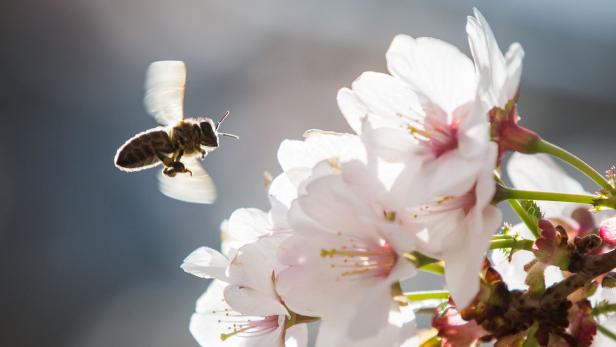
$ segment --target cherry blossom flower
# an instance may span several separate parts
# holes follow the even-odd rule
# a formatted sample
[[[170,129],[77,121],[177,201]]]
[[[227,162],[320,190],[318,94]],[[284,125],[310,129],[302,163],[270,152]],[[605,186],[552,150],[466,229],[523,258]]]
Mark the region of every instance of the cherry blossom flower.
[[[469,278],[469,274],[479,274],[492,236],[501,224],[501,211],[490,203],[495,189],[492,170],[487,170],[497,153],[494,147],[489,161],[485,163],[481,174],[477,179],[474,186],[468,191],[457,195],[444,195],[422,204],[407,209],[403,219],[404,228],[417,237],[416,250],[427,255],[441,259],[445,261],[445,279],[450,293],[458,307],[464,307],[469,304],[479,289],[479,275],[473,280]]]
[[[276,258],[276,251],[280,242],[287,236],[283,233],[270,234],[271,227],[264,212],[256,209],[239,209],[233,213],[229,221],[227,233],[232,236],[226,247],[232,256],[231,261],[224,255],[210,248],[202,247],[190,254],[184,261],[182,269],[199,277],[216,279],[197,302],[196,311],[191,318],[190,331],[201,346],[305,346],[307,342],[307,329],[295,313],[288,311],[275,290],[275,274],[279,267]],[[242,244],[240,248],[233,248]]]
[[[386,198],[385,189],[376,178],[368,173],[364,164],[358,161],[341,164],[339,173],[324,175],[316,175],[305,181],[300,189],[303,193],[295,200],[289,212],[291,225],[295,233],[280,244],[279,261],[288,268],[280,272],[277,282],[277,290],[289,308],[302,315],[322,317],[322,326],[319,340],[322,347],[331,345],[324,336],[340,335],[337,339],[349,339],[358,343],[373,338],[392,326],[388,319],[397,311],[390,308],[395,304],[391,294],[391,286],[401,280],[412,276],[416,271],[413,265],[401,257],[402,253],[413,249],[413,241],[408,234],[401,232]],[[327,160],[314,167],[315,173],[330,165]],[[297,211],[307,218],[294,219]]]
[[[521,69],[521,55],[515,54],[511,64],[511,72],[504,80],[496,73],[501,71],[498,59],[491,65],[491,60],[502,55],[485,20],[476,12],[477,18],[468,21],[469,40],[479,62],[477,66],[454,46],[434,38],[414,38],[404,35],[395,37],[386,55],[389,74],[366,72],[353,82],[351,89],[345,88],[338,92],[338,104],[349,124],[362,138],[369,154],[374,153],[390,161],[398,161],[421,166],[417,175],[407,175],[422,183],[416,184],[409,183],[407,196],[423,196],[421,203],[417,205],[407,202],[404,217],[400,217],[408,231],[418,237],[417,250],[445,260],[447,284],[457,304],[462,307],[470,301],[480,286],[478,281],[468,281],[468,273],[479,272],[490,238],[500,225],[501,213],[490,203],[495,190],[493,174],[497,161],[497,144],[491,141],[488,111],[511,95],[510,89],[517,89],[520,69],[514,69],[514,60]],[[518,44],[513,52],[521,52]]]
[[[352,160],[366,161],[366,151],[359,137],[355,135],[329,132],[317,130],[309,130],[304,134],[305,140],[285,140],[280,144],[277,155],[279,163],[283,171],[272,181],[269,191],[270,203],[272,207],[270,217],[273,223],[280,227],[288,227],[287,220],[287,213],[292,202],[298,195],[299,188],[302,182],[313,174],[313,167],[318,163],[324,160],[328,160],[329,166],[323,166],[323,173],[325,174],[337,171],[341,163]]]
[[[262,309],[269,314],[265,316],[256,314],[240,313],[229,305],[225,298],[225,294],[229,287],[225,282],[215,280],[210,285],[208,289],[197,301],[196,310],[191,319],[189,329],[195,338],[201,346],[210,346],[233,347],[237,346],[266,347],[275,346],[298,347],[307,346],[307,332],[304,324],[297,325],[284,329],[287,320],[286,312],[271,307],[272,311]]]
[[[483,108],[481,103],[476,102],[477,80],[472,61],[452,45],[434,38],[414,38],[404,35],[398,35],[394,39],[387,53],[388,67],[392,75],[367,71],[352,83],[352,89],[344,88],[338,92],[338,104],[343,114],[353,129],[362,136],[368,148],[393,161],[422,162],[424,176],[432,179],[434,183],[425,185],[436,190],[426,194],[433,196],[451,192],[460,194],[469,191],[475,183],[485,162],[490,162],[492,147],[497,146],[490,141],[487,109]]]
[[[474,17],[469,15],[466,28],[470,47],[479,76],[479,91],[478,95],[486,104],[490,109],[494,107],[504,108],[509,101],[515,98],[518,92],[519,85],[522,69],[522,61],[524,57],[524,51],[519,43],[512,43],[505,55],[503,55],[488,23],[481,13],[475,7],[474,11]]]

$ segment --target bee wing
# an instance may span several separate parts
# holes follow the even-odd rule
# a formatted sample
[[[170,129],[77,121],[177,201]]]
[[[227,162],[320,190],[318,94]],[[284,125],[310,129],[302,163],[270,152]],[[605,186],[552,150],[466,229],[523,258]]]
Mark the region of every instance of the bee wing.
[[[186,68],[184,62],[180,61],[159,61],[151,63],[146,73],[144,105],[146,109],[160,124],[165,125],[174,124],[183,119],[183,103],[186,79]]]
[[[192,176],[186,173],[177,174],[175,177],[169,177],[160,172],[159,177],[159,188],[162,193],[169,197],[187,202],[207,204],[213,203],[216,199],[217,193],[215,185],[212,179],[207,172],[198,159],[192,158],[183,162],[186,168],[192,171]]]

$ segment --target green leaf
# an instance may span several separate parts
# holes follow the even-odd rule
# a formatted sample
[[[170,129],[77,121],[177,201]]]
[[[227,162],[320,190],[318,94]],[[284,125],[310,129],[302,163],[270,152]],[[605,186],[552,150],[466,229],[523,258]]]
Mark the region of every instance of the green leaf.
[[[543,219],[543,214],[538,206],[535,201],[531,200],[520,200],[520,204],[527,214],[531,219],[534,224],[538,224],[538,222],[542,217]]]

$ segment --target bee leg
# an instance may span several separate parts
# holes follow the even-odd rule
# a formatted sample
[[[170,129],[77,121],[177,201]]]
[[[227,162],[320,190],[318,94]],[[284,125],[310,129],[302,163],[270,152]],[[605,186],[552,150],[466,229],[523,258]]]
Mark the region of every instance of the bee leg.
[[[176,173],[175,169],[172,167],[165,167],[163,170],[163,174],[169,177],[175,177]]]
[[[182,169],[184,169],[184,165],[182,163],[175,160],[174,159],[167,156],[163,153],[157,151],[156,155],[161,162],[162,162],[165,167],[163,170],[163,174],[170,177],[174,177],[175,176],[177,172],[183,172]]]
[[[183,155],[184,153],[185,152],[181,149],[177,151],[174,156],[173,159],[174,162],[179,162],[179,161]]]
[[[170,177],[174,177],[177,173],[187,173],[191,175],[192,177],[192,171],[186,168],[184,164],[183,163],[179,161],[174,161],[176,162],[172,162],[170,166],[165,168],[163,171],[164,174]]]

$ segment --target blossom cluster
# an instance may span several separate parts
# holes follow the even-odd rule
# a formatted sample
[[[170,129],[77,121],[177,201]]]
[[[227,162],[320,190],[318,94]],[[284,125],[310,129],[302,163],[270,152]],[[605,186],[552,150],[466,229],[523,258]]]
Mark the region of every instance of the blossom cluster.
[[[549,286],[573,277],[575,264],[583,270],[585,257],[606,254],[616,245],[616,222],[609,219],[609,214],[593,215],[588,207],[613,207],[613,183],[601,175],[602,190],[596,195],[587,192],[544,153],[546,145],[536,133],[520,126],[517,105],[524,50],[514,42],[503,55],[485,18],[476,10],[465,25],[472,58],[450,44],[434,38],[397,35],[386,52],[388,73],[366,72],[337,94],[338,107],[354,133],[308,130],[302,140],[283,140],[277,154],[282,173],[268,182],[269,212],[249,207],[236,210],[222,225],[222,251],[201,247],[185,258],[182,268],[193,275],[213,280],[198,302],[190,323],[190,331],[201,346],[307,346],[307,323],[320,321],[316,346],[420,346],[430,341],[447,346],[467,346],[480,341],[496,341],[499,346],[556,345],[599,343],[603,337],[595,339],[598,323],[593,310],[611,305],[616,297],[609,289],[610,274],[592,277],[562,305],[549,312],[564,312],[564,323],[550,320],[538,309],[521,318],[514,315],[516,298],[527,297],[542,308],[551,292]],[[415,320],[420,294],[404,293],[401,284],[427,268],[443,272],[447,291],[422,294],[438,301],[430,310],[434,312],[433,329],[419,333]],[[524,223],[503,227],[502,214],[496,203],[510,199]],[[516,189],[505,188],[500,172],[507,172]],[[532,190],[558,193],[532,196]],[[516,152],[505,165],[505,153]],[[532,202],[544,199],[562,202]]]

